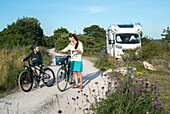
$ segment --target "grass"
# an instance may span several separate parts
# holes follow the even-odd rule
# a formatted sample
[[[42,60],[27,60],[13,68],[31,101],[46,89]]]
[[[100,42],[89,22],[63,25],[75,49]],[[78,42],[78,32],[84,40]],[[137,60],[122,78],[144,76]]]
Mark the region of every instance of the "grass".
[[[24,62],[21,62],[21,58],[22,59],[29,55],[30,51],[31,53],[30,46],[26,46],[28,47],[14,47],[11,49],[7,49],[5,48],[0,50],[0,82],[0,96],[2,96],[5,94],[1,94],[5,92],[7,93],[13,89],[16,88],[18,88],[18,77],[22,70],[23,72],[24,68],[24,63],[25,65],[28,63]],[[44,64],[46,65],[50,64],[51,60],[48,56],[48,53],[44,48],[40,48],[41,53],[42,53]]]

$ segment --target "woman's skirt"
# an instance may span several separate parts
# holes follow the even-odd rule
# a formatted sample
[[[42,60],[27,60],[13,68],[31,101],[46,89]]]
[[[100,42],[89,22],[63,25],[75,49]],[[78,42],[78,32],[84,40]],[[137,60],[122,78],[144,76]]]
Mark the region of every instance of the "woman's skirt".
[[[82,61],[70,61],[70,63],[71,71],[82,72],[83,72],[83,66]]]

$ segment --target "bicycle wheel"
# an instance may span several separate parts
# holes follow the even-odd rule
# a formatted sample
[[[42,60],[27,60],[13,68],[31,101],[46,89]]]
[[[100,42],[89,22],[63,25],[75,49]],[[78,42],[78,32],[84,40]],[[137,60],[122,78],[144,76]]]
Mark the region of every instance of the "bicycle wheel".
[[[55,76],[53,70],[49,68],[45,68],[44,71],[42,78],[43,83],[48,87],[50,87],[54,84],[55,80]]]
[[[62,92],[66,90],[68,79],[67,75],[66,70],[65,68],[61,68],[58,70],[57,77],[57,85],[58,89]]]
[[[22,74],[19,75],[18,83],[19,83],[20,90],[21,89],[26,92],[28,92],[32,89],[33,83],[33,77],[29,75],[31,74],[28,73],[28,71],[24,71],[20,73]]]
[[[74,72],[70,71],[69,80],[69,84],[71,84],[69,85],[74,84],[74,78],[73,73]]]

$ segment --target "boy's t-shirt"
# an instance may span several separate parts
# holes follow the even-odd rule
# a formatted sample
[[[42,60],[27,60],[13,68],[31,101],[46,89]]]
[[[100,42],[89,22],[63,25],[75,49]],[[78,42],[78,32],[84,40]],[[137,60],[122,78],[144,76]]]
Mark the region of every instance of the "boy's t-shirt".
[[[36,53],[36,54],[33,52],[32,52],[24,59],[22,60],[25,61],[31,58],[32,62],[33,67],[34,66],[38,66],[43,64],[43,59],[41,53],[41,52]]]

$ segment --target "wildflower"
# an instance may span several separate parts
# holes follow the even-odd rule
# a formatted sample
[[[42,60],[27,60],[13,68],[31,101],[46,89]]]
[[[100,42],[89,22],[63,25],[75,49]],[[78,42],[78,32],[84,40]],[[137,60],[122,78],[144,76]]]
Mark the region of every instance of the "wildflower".
[[[131,70],[130,66],[128,69],[129,70]]]
[[[158,94],[158,92],[156,91],[154,91],[152,92]]]
[[[158,83],[156,80],[155,83]]]
[[[143,110],[143,113],[146,114],[146,112],[147,111]]]
[[[145,84],[146,86],[147,89],[149,84],[148,83]]]
[[[104,87],[101,88],[104,89]]]
[[[133,104],[133,101],[130,101],[131,104]]]
[[[80,91],[77,92],[80,93]]]
[[[88,108],[84,109],[87,110],[88,110]]]
[[[141,80],[142,86],[144,84],[144,80]]]
[[[62,113],[61,109],[60,111],[59,109],[58,113]]]
[[[138,83],[138,80],[135,80],[136,83]]]
[[[84,95],[85,96],[86,96],[85,92]]]
[[[106,76],[106,74],[103,75]]]
[[[74,98],[72,98],[72,100],[77,100]]]
[[[131,86],[130,89],[133,89],[133,86]]]
[[[77,99],[79,99],[78,95],[76,98]]]
[[[108,85],[112,84],[110,83],[112,82],[108,82]]]
[[[98,82],[95,82],[95,84],[98,84]]]
[[[128,81],[131,83],[134,81],[132,80]]]
[[[105,98],[101,98],[102,102],[104,99]]]
[[[116,86],[114,87],[115,89],[120,88],[119,86]]]
[[[117,85],[117,82],[115,82],[115,85]]]

